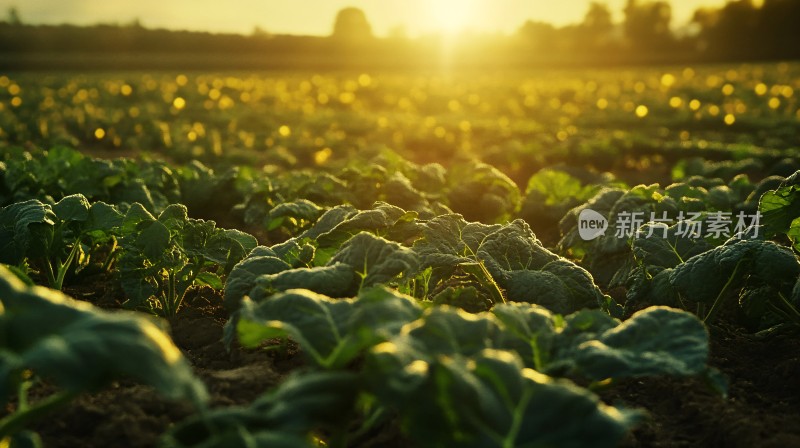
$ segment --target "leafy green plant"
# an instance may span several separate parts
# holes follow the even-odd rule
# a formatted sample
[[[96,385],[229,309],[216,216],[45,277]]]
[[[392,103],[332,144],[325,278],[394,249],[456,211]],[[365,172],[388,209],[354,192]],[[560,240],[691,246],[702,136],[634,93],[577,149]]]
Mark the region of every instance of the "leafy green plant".
[[[245,294],[260,302],[275,293],[296,288],[308,289],[333,297],[350,297],[363,288],[379,284],[394,285],[421,299],[463,306],[474,311],[487,310],[493,305],[511,300],[542,304],[560,313],[572,312],[585,307],[602,307],[608,310],[617,310],[608,297],[602,294],[586,270],[546,249],[523,220],[517,220],[506,225],[490,225],[466,222],[460,215],[448,214],[426,221],[415,219],[396,207],[378,204],[375,209],[354,213],[349,210],[333,209],[306,232],[285,243],[255,251],[234,268],[226,286],[225,302],[233,310]],[[363,230],[351,237],[351,230],[364,228],[391,236],[416,235],[410,248]],[[312,267],[292,267],[304,250],[313,256]]]
[[[749,187],[738,186],[732,181],[732,188],[719,179],[689,178],[684,182],[672,184],[663,188],[658,184],[636,186],[630,189],[608,188],[603,189],[587,202],[569,211],[562,219],[560,225],[562,237],[558,244],[559,251],[580,260],[582,266],[586,267],[600,284],[614,286],[623,284],[633,266],[637,264],[631,249],[634,240],[638,239],[636,226],[632,224],[633,214],[638,214],[639,226],[654,220],[666,219],[669,223],[696,213],[695,220],[706,221],[710,213],[751,210]],[[587,242],[580,237],[578,217],[586,209],[593,210],[608,219],[608,230],[601,236]],[[717,245],[724,243],[728,236],[713,237],[702,235],[710,244]],[[733,215],[732,223],[726,229],[727,235],[734,235],[737,214]],[[627,214],[628,222],[620,221],[623,214]]]
[[[449,201],[450,208],[466,217],[470,220],[493,223],[508,221],[519,209],[521,197],[519,189],[513,181],[495,167],[484,163],[476,162],[453,166],[449,174],[451,188],[447,197]]]
[[[597,310],[584,310],[565,316],[556,315],[541,307],[524,304],[508,304],[495,307],[491,312],[500,322],[504,332],[499,341],[499,346],[516,351],[527,366],[550,375],[578,377],[598,382],[625,378],[660,375],[686,376],[705,375],[712,377],[717,374],[707,367],[709,349],[707,332],[703,324],[694,315],[680,310],[664,307],[651,307],[634,314],[628,320],[621,322]]]
[[[449,353],[424,352],[406,344],[388,343],[375,347],[368,357],[368,371],[373,376],[371,384],[380,399],[397,408],[410,435],[422,446],[497,447],[532,446],[586,446],[615,447],[624,434],[637,421],[639,414],[603,405],[591,392],[562,380],[556,380],[523,367],[518,357],[509,352],[484,348],[467,357]],[[420,400],[425,400],[428,406],[419,406]]]
[[[796,252],[800,252],[800,170],[780,183],[777,189],[765,192],[761,197],[759,204],[759,210],[762,215],[763,230],[767,238],[782,234],[789,237]]]
[[[734,308],[745,322],[754,328],[763,329],[784,322],[800,324],[800,304],[793,299],[793,289],[800,272],[800,263],[791,251],[772,242],[757,240],[740,240],[732,239],[723,245],[693,256],[671,267],[664,268],[651,278],[639,277],[639,283],[629,291],[629,301],[678,306],[695,311],[705,321],[713,321],[731,298],[737,291],[739,299]]]
[[[148,320],[134,315],[103,312],[86,303],[74,301],[58,292],[46,288],[25,286],[7,269],[0,267],[0,371],[3,379],[0,383],[0,401],[5,402],[16,396],[16,405],[11,413],[0,420],[0,440],[5,442],[32,422],[64,406],[82,392],[97,390],[116,378],[129,377],[150,385],[166,396],[190,400],[201,407],[207,398],[204,386],[193,374],[189,365],[165,333]],[[59,388],[59,392],[34,402],[28,400],[28,391],[40,380],[54,383]]]
[[[479,223],[468,223],[459,215],[442,215],[423,224],[422,238],[415,242],[413,249],[420,256],[422,267],[432,269],[428,289],[435,294],[446,288],[477,287],[481,295],[493,304],[503,303],[507,301],[520,301],[542,304],[562,313],[574,311],[584,307],[606,306],[606,300],[587,271],[547,250],[536,237],[527,223],[519,219],[505,225],[487,225]],[[469,306],[478,305],[471,300]]]
[[[328,445],[333,447],[346,446],[343,442],[348,421],[354,414],[354,406],[359,393],[359,377],[355,373],[338,371],[334,372],[317,372],[291,376],[274,390],[261,396],[247,407],[233,407],[210,412],[205,415],[193,417],[173,428],[163,437],[162,446],[167,447],[243,448],[255,446],[263,446],[289,448],[307,448],[319,446],[314,440],[313,431],[325,431],[336,435]]]
[[[216,229],[215,222],[188,218],[186,207],[180,204],[168,206],[156,219],[140,205],[134,204],[126,213],[120,229],[124,250],[119,261],[119,270],[123,289],[128,297],[127,306],[139,307],[154,299],[148,306],[167,316],[173,316],[178,310],[188,289],[195,284],[207,284],[220,290],[224,286],[220,276],[227,275],[239,261],[257,245],[256,239],[250,235],[236,230]]]
[[[519,216],[535,227],[538,234],[552,228],[557,232],[558,223],[569,210],[581,204],[591,198],[604,184],[611,181],[610,175],[605,177],[598,175],[590,183],[586,184],[580,179],[570,174],[566,169],[552,168],[544,168],[529,178],[522,203]]]
[[[122,158],[111,160],[90,157],[75,149],[65,146],[56,146],[46,151],[28,152],[8,160],[8,170],[4,180],[13,192],[12,201],[19,202],[31,199],[37,199],[47,203],[55,203],[56,199],[78,194],[85,196],[90,202],[101,201],[117,205],[139,202],[149,210],[156,212],[162,210],[170,203],[180,201],[180,187],[172,169],[166,163],[149,160],[137,160]]]
[[[304,347],[306,355],[319,367],[328,369],[344,367],[365,349],[392,336],[405,324],[418,318],[421,312],[414,300],[382,287],[363,291],[356,299],[333,299],[305,290],[290,290],[258,303],[245,299],[242,307],[234,320],[239,341],[245,346],[252,347],[270,338],[290,336]]]
[[[241,344],[253,347],[269,339],[290,337],[298,342],[315,367],[331,371],[346,369],[358,386],[347,392],[373,402],[371,409],[397,412],[404,430],[421,446],[512,446],[546,444],[561,446],[615,446],[625,432],[638,421],[640,413],[610,407],[600,402],[592,392],[555,377],[578,377],[605,384],[614,379],[660,375],[717,377],[708,366],[708,335],[704,326],[696,317],[683,311],[660,307],[648,308],[623,323],[598,310],[585,310],[563,317],[542,307],[523,303],[496,304],[491,313],[470,314],[444,305],[423,310],[421,303],[385,288],[372,288],[351,299],[333,299],[304,290],[294,290],[274,295],[258,304],[246,298],[232,322]],[[213,419],[220,424],[221,431],[210,436],[214,442],[238,426],[241,434],[267,434],[284,432],[286,423],[279,425],[268,418],[273,409],[285,408],[275,402],[258,413],[254,407],[219,413]],[[329,416],[302,427],[301,437],[307,439],[312,428],[331,428],[338,421]],[[314,415],[326,416],[329,390],[318,392],[322,404],[313,408]],[[195,419],[178,431],[185,440],[191,434],[185,428],[199,429],[200,419]],[[331,433],[336,445],[347,438],[341,427]],[[270,395],[277,401],[283,393],[283,385]],[[326,376],[311,372],[309,382]],[[304,376],[289,382],[300,388]],[[352,412],[352,405],[342,408],[340,414]],[[364,356],[364,363],[353,362]],[[318,403],[309,396],[307,403]]]
[[[116,241],[113,232],[114,227],[121,222],[122,215],[113,207],[101,202],[90,205],[84,196],[79,194],[66,197],[51,206],[35,199],[13,204],[0,210],[0,238],[4,245],[0,250],[0,262],[12,265],[21,266],[26,262],[39,270],[52,288],[60,290],[68,273],[74,270],[75,266],[86,266],[92,257],[90,253],[99,254],[105,251],[105,260],[102,264],[106,270],[114,258]]]

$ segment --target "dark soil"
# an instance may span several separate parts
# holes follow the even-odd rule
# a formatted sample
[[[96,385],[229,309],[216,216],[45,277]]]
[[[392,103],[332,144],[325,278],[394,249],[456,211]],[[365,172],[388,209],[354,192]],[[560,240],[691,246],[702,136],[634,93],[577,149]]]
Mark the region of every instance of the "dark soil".
[[[647,409],[651,415],[623,444],[627,447],[723,447],[727,448],[774,447],[800,447],[800,347],[800,338],[796,335],[779,335],[767,338],[759,338],[729,324],[721,323],[710,327],[711,341],[711,365],[721,370],[728,377],[729,385],[727,400],[714,392],[702,379],[653,378],[623,382],[602,397],[615,403]]]
[[[210,287],[189,291],[186,306],[170,324],[172,338],[195,368],[195,372],[205,383],[211,396],[211,406],[216,407],[246,405],[276,385],[291,371],[303,366],[303,360],[295,344],[289,344],[286,351],[243,350],[237,347],[228,352],[221,341],[224,325],[227,315],[221,305],[222,299]],[[193,409],[186,403],[175,403],[161,398],[153,389],[130,382],[117,382],[101,392],[81,396],[67,408],[50,419],[41,422],[33,429],[40,434],[46,447],[148,447],[156,445],[161,435],[171,426],[193,414]],[[102,307],[114,307],[112,282],[65,287],[65,293],[77,298],[87,299]]]
[[[601,398],[611,404],[648,410],[650,416],[624,440],[623,447],[800,447],[800,339],[795,335],[777,335],[761,339],[738,327],[722,323],[710,328],[712,340],[711,364],[722,371],[731,380],[727,399],[715,393],[701,379],[653,378],[622,381],[601,394]],[[199,289],[190,293],[187,305],[171,323],[173,338],[192,364],[209,389],[214,407],[245,405],[280,382],[290,372],[305,365],[296,345],[290,344],[286,350],[245,350],[235,347],[229,354],[220,340],[227,315],[221,305],[221,299],[212,289]],[[32,428],[41,435],[47,447],[153,447],[167,429],[193,413],[189,404],[165,401],[150,388],[121,380],[100,393],[83,395],[66,409]],[[107,307],[116,306],[113,296],[120,297],[105,279],[98,277],[93,285],[66,288],[67,294]],[[410,446],[394,427],[389,427],[357,446]]]

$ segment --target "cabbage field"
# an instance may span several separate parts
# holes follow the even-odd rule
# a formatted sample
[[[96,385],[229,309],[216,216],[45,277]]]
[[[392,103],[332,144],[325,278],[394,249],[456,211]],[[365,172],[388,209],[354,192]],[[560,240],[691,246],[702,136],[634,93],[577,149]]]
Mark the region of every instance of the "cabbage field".
[[[800,447],[800,63],[779,63],[494,73],[231,72],[7,73],[0,77],[0,447],[590,447]]]

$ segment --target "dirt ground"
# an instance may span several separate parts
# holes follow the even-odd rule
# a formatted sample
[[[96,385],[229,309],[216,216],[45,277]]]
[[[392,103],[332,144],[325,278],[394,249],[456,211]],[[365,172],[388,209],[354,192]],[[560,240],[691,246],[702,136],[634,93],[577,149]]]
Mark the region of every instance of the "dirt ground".
[[[758,338],[735,326],[723,322],[709,327],[712,343],[711,364],[728,376],[730,383],[728,399],[715,394],[701,379],[671,378],[651,378],[622,381],[600,395],[609,404],[646,409],[651,416],[623,440],[623,447],[782,447],[800,447],[800,340],[795,334]],[[200,289],[190,293],[187,306],[171,323],[173,339],[195,367],[197,373],[207,385],[215,407],[247,404],[278,383],[289,373],[304,366],[303,358],[296,345],[289,344],[286,351],[246,351],[236,348],[229,354],[220,341],[227,316],[221,305],[221,300],[212,289]],[[65,410],[34,426],[48,447],[153,447],[167,428],[192,414],[189,405],[162,400],[152,389],[131,382],[119,381],[102,392],[83,395]],[[119,294],[106,282],[64,288],[66,293],[104,307],[118,307],[113,298]],[[412,446],[393,428],[384,428],[383,434],[377,434],[355,446]]]

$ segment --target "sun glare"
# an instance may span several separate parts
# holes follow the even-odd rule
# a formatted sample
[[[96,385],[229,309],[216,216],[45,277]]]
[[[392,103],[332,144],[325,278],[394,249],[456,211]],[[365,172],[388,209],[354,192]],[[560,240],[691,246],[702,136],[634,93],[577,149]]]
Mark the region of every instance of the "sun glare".
[[[442,32],[448,34],[454,34],[470,27],[477,18],[477,0],[433,0],[428,4],[431,29],[435,31]]]

